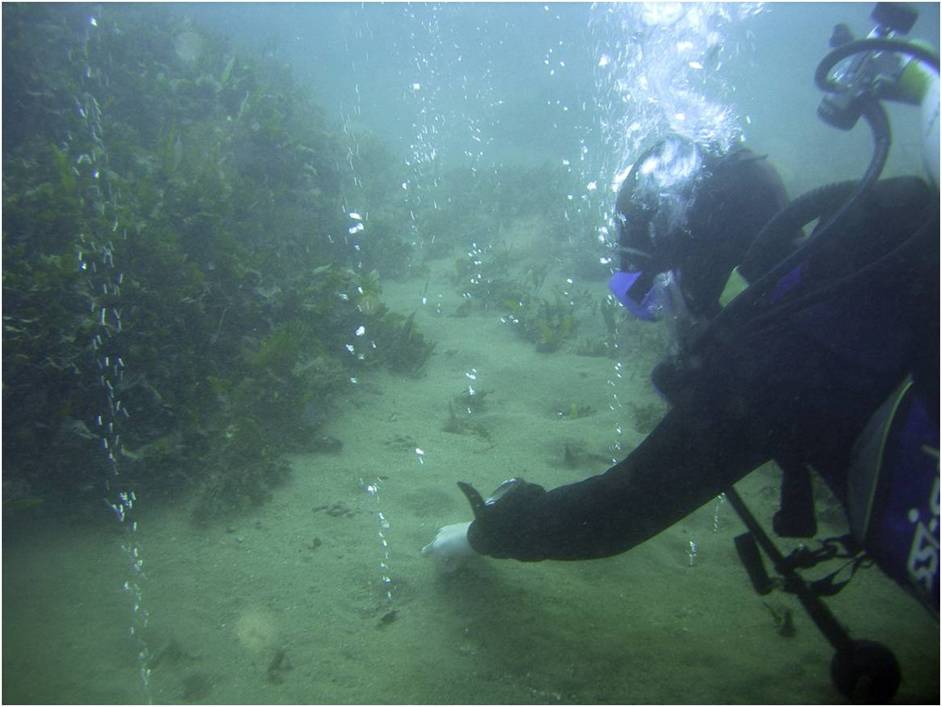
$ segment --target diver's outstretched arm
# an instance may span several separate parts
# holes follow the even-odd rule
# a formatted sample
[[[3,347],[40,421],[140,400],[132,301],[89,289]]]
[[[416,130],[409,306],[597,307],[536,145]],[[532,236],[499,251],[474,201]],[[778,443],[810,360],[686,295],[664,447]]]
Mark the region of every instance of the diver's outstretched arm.
[[[764,436],[746,416],[720,415],[711,410],[691,407],[671,410],[658,426],[628,457],[602,474],[548,491],[528,483],[524,493],[508,495],[477,514],[468,531],[468,541],[477,552],[495,557],[531,561],[548,559],[575,560],[605,557],[626,551],[672,525],[766,461]]]

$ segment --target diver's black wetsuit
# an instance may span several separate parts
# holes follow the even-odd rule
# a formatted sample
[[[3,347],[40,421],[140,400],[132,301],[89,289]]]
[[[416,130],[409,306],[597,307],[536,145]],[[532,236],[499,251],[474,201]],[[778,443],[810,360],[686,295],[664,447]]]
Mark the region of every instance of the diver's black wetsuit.
[[[852,444],[872,414],[910,372],[938,425],[939,376],[939,222],[937,198],[918,178],[903,178],[880,181],[825,247],[801,265],[801,281],[776,302],[761,301],[724,336],[710,344],[699,356],[699,370],[667,392],[674,405],[658,427],[624,460],[601,475],[548,491],[535,487],[506,509],[475,520],[468,531],[471,544],[479,553],[522,560],[579,560],[619,554],[665,529],[769,459],[786,457],[816,467],[842,499]]]

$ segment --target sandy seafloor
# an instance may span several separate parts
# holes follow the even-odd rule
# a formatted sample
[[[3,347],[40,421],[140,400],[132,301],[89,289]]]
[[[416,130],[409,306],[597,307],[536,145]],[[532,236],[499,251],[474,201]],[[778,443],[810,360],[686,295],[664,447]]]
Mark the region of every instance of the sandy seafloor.
[[[430,276],[384,284],[384,299],[394,310],[417,313],[416,322],[437,347],[421,376],[411,379],[375,369],[351,387],[325,431],[343,441],[341,453],[292,456],[293,473],[268,504],[204,529],[191,524],[185,496],[169,506],[140,498],[137,508],[146,579],[141,587],[150,623],[145,635],[152,667],[148,691],[143,690],[135,646],[128,636],[132,606],[122,586],[129,576],[122,527],[103,504],[99,515],[54,519],[41,509],[4,514],[3,579],[3,697],[5,702],[393,703],[799,703],[842,702],[829,680],[830,648],[790,594],[755,595],[736,556],[732,538],[744,530],[728,503],[713,501],[653,540],[621,556],[588,562],[527,564],[481,559],[458,573],[443,576],[419,551],[441,524],[469,519],[469,510],[454,481],[466,479],[485,493],[516,474],[550,487],[605,470],[601,459],[574,470],[561,462],[566,441],[602,458],[619,435],[627,450],[640,440],[627,407],[611,409],[612,396],[646,405],[658,401],[647,379],[656,354],[624,356],[619,379],[613,359],[578,356],[570,350],[542,354],[489,311],[451,317],[461,298],[447,278],[451,259],[431,263]],[[926,612],[874,569],[862,571],[844,592],[827,602],[856,637],[883,641],[896,653],[905,672],[899,702],[939,700],[939,627]],[[449,400],[466,388],[472,368],[489,405],[474,418],[490,432],[490,440],[445,432]],[[777,471],[766,467],[739,483],[740,491],[766,525],[777,506]],[[394,583],[391,602],[384,597],[379,512],[388,522],[388,574]],[[767,605],[794,609],[796,636],[781,637]],[[573,404],[591,406],[596,413],[574,420],[558,418],[556,409]],[[375,497],[360,485],[382,479]],[[601,298],[604,281],[584,284]],[[821,525],[821,534],[842,532],[839,526]],[[698,547],[691,567],[689,541]],[[281,650],[279,669],[268,670]]]

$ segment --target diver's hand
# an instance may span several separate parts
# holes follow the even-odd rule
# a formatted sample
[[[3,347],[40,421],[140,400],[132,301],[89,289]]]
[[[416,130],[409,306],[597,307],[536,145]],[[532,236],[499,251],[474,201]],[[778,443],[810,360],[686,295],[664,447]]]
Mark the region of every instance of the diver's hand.
[[[467,535],[471,522],[464,522],[445,526],[439,529],[435,538],[431,543],[422,548],[421,554],[435,560],[443,570],[450,571],[463,565],[465,561],[476,554],[469,543]]]
[[[422,549],[422,555],[436,560],[440,568],[449,572],[460,568],[469,560],[482,554],[500,558],[513,556],[519,559],[542,559],[519,554],[510,544],[519,536],[520,520],[545,493],[541,486],[529,483],[517,477],[503,482],[486,501],[470,484],[458,481],[458,486],[469,502],[475,517],[474,521],[444,526],[438,532],[434,540]]]
[[[486,501],[469,483],[458,482],[458,486],[469,502],[475,517],[467,533],[467,539],[474,552],[498,558],[514,557],[518,559],[543,559],[525,551],[526,538],[537,532],[532,529],[533,510],[545,494],[543,487],[525,481],[519,477],[504,481]]]

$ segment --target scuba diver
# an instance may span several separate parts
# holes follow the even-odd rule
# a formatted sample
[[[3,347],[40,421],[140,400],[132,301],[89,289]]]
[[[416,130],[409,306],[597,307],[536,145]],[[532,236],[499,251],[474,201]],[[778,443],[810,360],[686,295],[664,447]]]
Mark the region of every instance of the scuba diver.
[[[893,655],[878,643],[851,639],[820,599],[844,585],[805,582],[795,570],[813,565],[814,555],[805,548],[783,558],[737,495],[732,484],[771,459],[783,470],[781,506],[772,526],[780,536],[811,537],[816,529],[809,470],[817,471],[845,507],[851,532],[842,545],[855,570],[866,556],[939,617],[939,107],[937,54],[896,37],[910,30],[916,14],[906,5],[879,3],[873,14],[877,26],[866,40],[854,40],[844,25],[835,29],[831,51],[818,66],[815,82],[827,93],[817,112],[830,125],[849,131],[862,116],[873,133],[875,149],[868,170],[859,182],[831,184],[786,204],[781,182],[765,160],[743,149],[724,155],[675,136],[660,141],[638,158],[620,188],[616,204],[621,266],[609,282],[613,295],[639,318],[665,317],[675,325],[676,345],[651,376],[671,407],[657,427],[625,459],[602,474],[550,490],[517,477],[504,482],[486,501],[470,484],[458,482],[473,509],[474,521],[444,527],[422,553],[446,561],[473,554],[527,561],[592,559],[621,553],[659,533],[724,491],[750,531],[736,543],[758,592],[770,590],[755,544],[761,546],[836,651],[831,667],[834,684],[849,699],[887,702],[900,684],[900,671]],[[917,176],[878,180],[891,144],[883,99],[923,103],[928,184]]]

